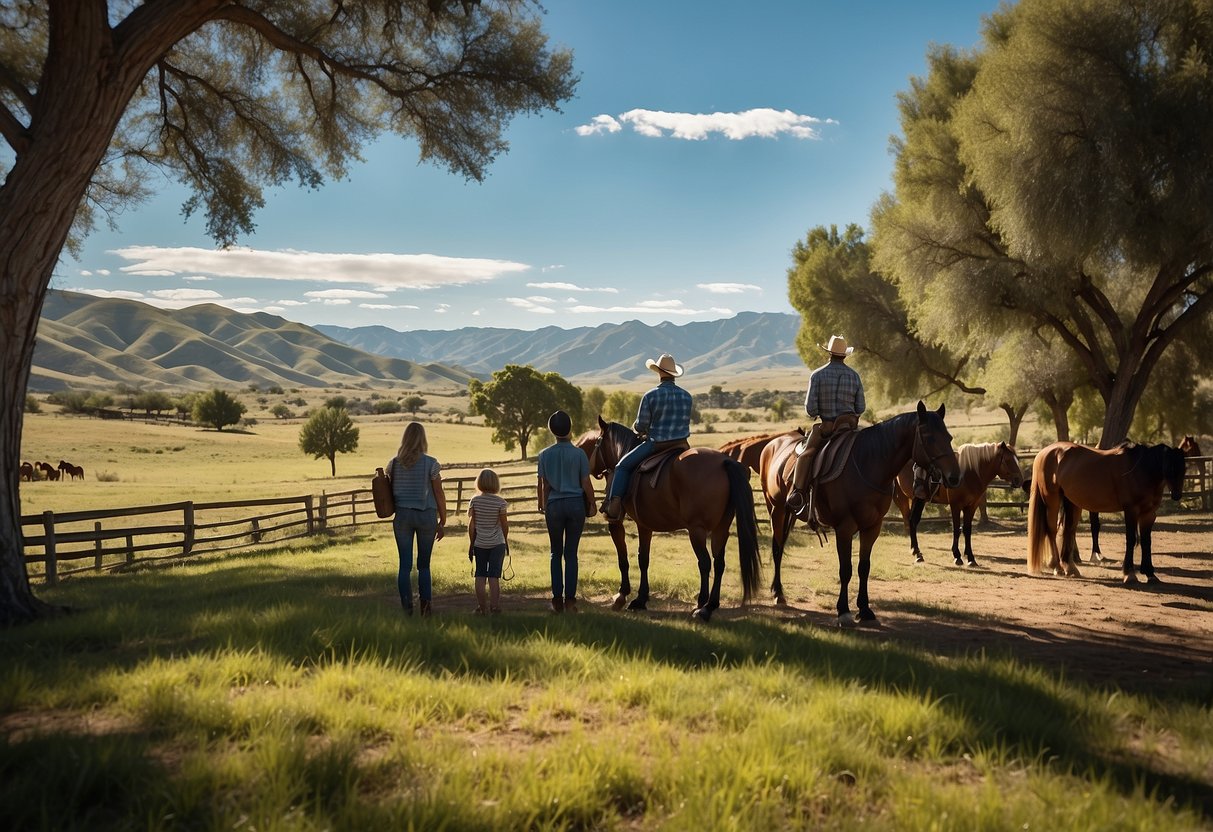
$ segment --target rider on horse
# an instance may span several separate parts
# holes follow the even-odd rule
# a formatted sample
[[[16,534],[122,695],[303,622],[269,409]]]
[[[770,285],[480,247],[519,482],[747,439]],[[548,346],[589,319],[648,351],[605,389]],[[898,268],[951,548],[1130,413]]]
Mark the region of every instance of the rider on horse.
[[[837,431],[854,429],[866,407],[862,382],[856,371],[846,365],[845,360],[855,349],[848,346],[844,337],[832,335],[827,345],[819,347],[831,355],[829,362],[811,372],[805,403],[806,414],[818,420],[802,443],[794,471],[792,487],[786,502],[788,510],[805,520],[812,518],[812,492],[808,486],[814,458],[827,439]]]
[[[644,438],[641,443],[622,457],[615,468],[601,511],[612,523],[622,518],[622,498],[626,494],[632,471],[646,458],[660,451],[679,444],[686,446],[690,431],[692,395],[675,384],[675,378],[683,375],[683,369],[670,354],[662,354],[658,360],[647,359],[645,366],[659,374],[659,384],[645,393],[641,400],[633,430]]]

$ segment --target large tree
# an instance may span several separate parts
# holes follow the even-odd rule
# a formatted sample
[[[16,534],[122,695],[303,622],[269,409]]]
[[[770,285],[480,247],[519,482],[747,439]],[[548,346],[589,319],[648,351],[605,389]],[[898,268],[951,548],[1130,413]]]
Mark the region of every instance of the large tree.
[[[1039,326],[1072,353],[1106,405],[1100,443],[1108,448],[1125,438],[1153,368],[1178,335],[1206,323],[1213,300],[1213,170],[1206,157],[1213,134],[1213,19],[1202,0],[1024,0],[987,18],[983,50],[970,55],[939,47],[929,55],[929,73],[900,98],[903,137],[895,140],[895,195],[882,200],[873,214],[875,265],[901,283],[903,296],[916,298],[915,321],[927,339],[950,337],[972,349],[1017,330]]]
[[[301,450],[317,459],[326,458],[330,461],[331,476],[335,477],[335,458],[338,453],[350,453],[357,449],[360,433],[359,428],[355,426],[347,410],[343,407],[326,406],[313,413],[301,428],[298,442]]]
[[[582,391],[555,372],[541,373],[529,365],[510,365],[493,373],[490,381],[486,382],[474,379],[469,382],[470,406],[472,413],[484,416],[486,424],[494,429],[492,440],[511,452],[517,445],[521,450],[521,459],[527,459],[529,440],[535,432],[546,426],[548,419],[555,410],[564,409],[575,425],[582,419]]]
[[[293,180],[312,188],[327,176],[341,176],[363,142],[386,130],[417,139],[421,157],[478,180],[494,157],[507,149],[503,130],[513,114],[553,108],[571,95],[575,84],[570,52],[549,50],[533,0],[171,0],[138,3],[97,0],[10,0],[0,7],[0,132],[9,150],[0,156],[0,497],[0,623],[24,622],[47,610],[30,592],[21,542],[18,471],[22,410],[39,319],[49,280],[76,220],[83,231],[97,212],[108,213],[147,191],[141,172],[157,167],[193,189],[185,212],[203,211],[208,232],[222,245],[253,232],[253,213],[263,203],[262,188]]]

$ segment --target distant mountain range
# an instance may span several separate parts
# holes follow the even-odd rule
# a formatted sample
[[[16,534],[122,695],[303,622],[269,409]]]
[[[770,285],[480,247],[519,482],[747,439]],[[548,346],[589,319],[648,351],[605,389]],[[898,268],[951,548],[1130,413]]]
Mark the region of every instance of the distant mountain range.
[[[803,367],[794,344],[800,318],[792,314],[743,312],[729,319],[676,325],[668,322],[650,326],[636,321],[570,329],[547,327],[536,331],[490,328],[401,332],[385,327],[304,326],[267,313],[242,314],[210,303],[169,311],[136,301],[97,298],[79,293],[51,291],[45,301],[33,361],[31,389],[102,388],[122,383],[133,387],[201,389],[247,385],[295,387],[382,386],[425,388],[464,387],[471,377],[485,378],[508,363],[529,364],[544,372],[555,371],[579,384],[617,382],[650,377],[643,360],[668,352],[695,375]]]
[[[533,331],[492,328],[469,328],[447,331],[419,330],[403,332],[380,326],[350,328],[318,324],[317,330],[351,346],[380,355],[459,366],[484,377],[508,363],[529,364],[544,372],[554,371],[575,382],[618,381],[652,377],[643,361],[670,352],[688,371],[700,375],[727,370],[739,374],[754,370],[804,366],[794,343],[801,319],[793,314],[744,312],[727,319],[678,325],[667,322],[652,326],[636,321],[570,329],[551,326]]]

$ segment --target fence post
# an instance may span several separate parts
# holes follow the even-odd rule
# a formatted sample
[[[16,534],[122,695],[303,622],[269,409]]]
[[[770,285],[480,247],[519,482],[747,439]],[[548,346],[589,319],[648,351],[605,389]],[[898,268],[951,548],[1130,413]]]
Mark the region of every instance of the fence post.
[[[94,525],[95,541],[95,570],[100,571],[102,567],[103,554],[102,553],[103,549],[101,535],[102,525],[100,521],[96,521]]]
[[[1208,463],[1207,459],[1200,462],[1200,479],[1201,505],[1203,511],[1208,511],[1210,507],[1210,495],[1207,489],[1206,470]]]
[[[54,516],[52,510],[45,510],[43,514],[44,542],[46,562],[45,567],[47,584],[52,586],[58,583]]]
[[[320,496],[319,517],[319,527],[321,531],[327,530],[327,511],[328,503],[327,494],[323,489]]]
[[[126,545],[127,549],[126,554],[126,564],[133,564],[135,559],[133,540],[133,534],[129,533],[126,536]]]
[[[358,522],[357,517],[358,514],[357,509],[357,492],[351,492],[350,496],[351,510],[351,525],[356,526]]]
[[[188,501],[184,509],[183,518],[184,533],[183,531],[183,556],[187,556],[191,554],[192,549],[195,537],[195,526],[194,505],[192,501]],[[133,558],[133,552],[129,552],[128,557]]]
[[[305,509],[307,521],[307,532],[309,536],[315,534],[315,521],[314,502],[313,495],[308,494],[305,498]]]
[[[461,479],[456,482],[457,488],[457,492],[455,504],[455,514],[459,515],[461,511],[461,507],[463,490],[463,480]]]
[[[261,543],[261,534],[257,517],[253,517],[251,520],[251,528],[252,526],[251,538],[253,543]]]

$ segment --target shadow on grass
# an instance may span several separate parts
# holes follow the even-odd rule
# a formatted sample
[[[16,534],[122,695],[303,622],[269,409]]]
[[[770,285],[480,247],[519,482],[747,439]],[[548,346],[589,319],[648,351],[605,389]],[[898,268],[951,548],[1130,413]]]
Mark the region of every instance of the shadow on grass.
[[[436,678],[520,679],[541,684],[566,671],[559,659],[536,650],[536,642],[602,651],[623,661],[634,658],[693,673],[699,670],[778,663],[807,677],[909,694],[932,701],[973,725],[972,747],[1007,747],[1021,760],[1050,759],[1055,770],[1108,777],[1128,795],[1142,789],[1193,807],[1213,820],[1213,783],[1174,775],[1160,767],[1115,757],[1104,740],[1116,730],[1109,720],[1077,703],[1101,694],[1095,687],[1063,677],[1064,662],[1032,671],[1007,648],[965,652],[932,650],[933,632],[990,626],[990,618],[901,601],[887,606],[924,617],[909,644],[874,630],[837,631],[832,616],[819,610],[719,610],[711,626],[689,624],[689,604],[629,615],[590,606],[580,615],[555,617],[547,612],[540,593],[507,592],[508,614],[486,618],[441,611],[431,619],[405,618],[381,574],[343,570],[339,561],[289,563],[280,551],[266,550],[226,558],[207,572],[153,566],[118,578],[83,581],[69,588],[73,601],[81,605],[76,616],[0,633],[0,680],[15,671],[49,686],[62,674],[129,670],[151,659],[231,651],[262,651],[295,666],[323,665],[356,657]],[[18,743],[0,743],[0,776],[27,756]],[[1165,702],[1204,705],[1196,685],[1168,691]],[[1052,643],[1065,657],[1065,640],[1043,630],[1019,634]],[[69,741],[105,754],[94,738],[72,735]],[[138,729],[152,734],[164,726],[147,724]],[[578,673],[582,665],[571,658],[567,672]],[[1106,644],[1105,649],[1133,649],[1130,644]],[[110,788],[108,774],[97,788]]]

